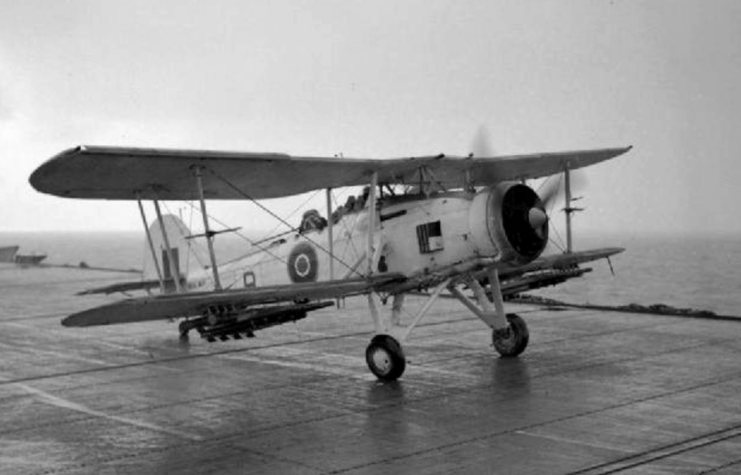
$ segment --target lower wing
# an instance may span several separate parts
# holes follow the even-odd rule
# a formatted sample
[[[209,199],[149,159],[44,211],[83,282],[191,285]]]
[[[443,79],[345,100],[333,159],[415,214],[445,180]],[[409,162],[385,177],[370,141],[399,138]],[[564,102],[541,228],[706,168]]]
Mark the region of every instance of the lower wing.
[[[559,284],[573,278],[580,277],[592,269],[579,267],[580,264],[608,258],[613,255],[623,252],[623,248],[613,247],[546,256],[539,258],[528,264],[520,266],[500,267],[498,263],[480,262],[475,270],[460,271],[452,267],[445,272],[441,271],[435,274],[428,274],[404,281],[394,286],[392,292],[409,292],[418,293],[424,289],[433,287],[446,279],[455,279],[466,274],[482,283],[487,282],[489,277],[488,268],[497,267],[503,297],[508,297],[525,291]]]
[[[623,252],[626,249],[617,247],[612,247],[552,255],[541,257],[526,265],[508,268],[500,270],[500,277],[505,278],[512,276],[522,275],[529,272],[551,269],[562,270],[572,268],[580,264],[606,258]]]
[[[584,274],[591,271],[591,268],[578,267],[581,264],[607,258],[613,255],[623,252],[624,248],[602,248],[592,250],[573,252],[542,257],[526,265],[503,269],[499,273],[503,296],[507,297],[530,290],[557,285],[573,278],[580,277]],[[480,277],[484,277],[483,273]]]
[[[264,287],[216,292],[206,292],[175,294],[128,299],[76,313],[62,320],[62,325],[70,327],[79,327],[127,323],[187,317],[200,317],[206,315],[222,316],[237,315],[247,312],[253,307],[274,305],[289,302],[304,302],[345,297],[384,289],[405,277],[397,274],[385,274],[367,279],[363,278],[311,283]]]

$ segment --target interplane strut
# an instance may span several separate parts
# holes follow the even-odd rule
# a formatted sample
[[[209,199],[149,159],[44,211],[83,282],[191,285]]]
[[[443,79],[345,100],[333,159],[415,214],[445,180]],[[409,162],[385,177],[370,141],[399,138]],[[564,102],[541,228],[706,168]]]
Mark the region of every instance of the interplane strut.
[[[165,293],[166,288],[162,272],[160,268],[158,257],[153,242],[147,219],[139,193],[137,193],[137,201],[145,232],[149,248],[154,264],[155,269],[157,274],[161,293]]]

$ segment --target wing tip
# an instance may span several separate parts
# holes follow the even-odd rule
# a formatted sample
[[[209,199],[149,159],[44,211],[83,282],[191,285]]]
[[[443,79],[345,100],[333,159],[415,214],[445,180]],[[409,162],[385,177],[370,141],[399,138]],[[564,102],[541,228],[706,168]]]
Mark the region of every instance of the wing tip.
[[[65,327],[77,327],[82,326],[77,323],[75,317],[74,319],[74,315],[73,315],[66,317],[61,320],[61,325]]]
[[[67,157],[85,153],[89,147],[81,144],[64,150],[52,156],[36,168],[30,175],[28,180],[30,185],[38,192],[60,196],[64,196],[60,192],[50,187],[48,182],[50,175],[52,175],[58,167],[59,162]]]
[[[118,321],[110,318],[111,313],[110,306],[103,306],[86,310],[69,315],[61,320],[61,325],[65,327],[87,327],[94,326],[109,325]]]

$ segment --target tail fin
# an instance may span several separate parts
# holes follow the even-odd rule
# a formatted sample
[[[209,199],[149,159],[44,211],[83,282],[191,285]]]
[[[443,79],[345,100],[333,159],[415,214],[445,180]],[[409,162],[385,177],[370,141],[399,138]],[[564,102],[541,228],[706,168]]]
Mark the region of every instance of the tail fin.
[[[201,286],[208,277],[206,270],[206,251],[193,239],[188,239],[191,233],[187,226],[176,216],[170,214],[162,216],[163,227],[157,219],[151,223],[149,231],[157,261],[155,265],[149,245],[145,243],[147,248],[144,269],[144,279],[159,279],[158,270],[166,284],[166,291],[171,292],[175,289],[175,274],[179,275],[183,289]],[[170,261],[165,240],[165,233],[171,250],[174,265],[170,265]],[[161,228],[164,227],[164,234]]]

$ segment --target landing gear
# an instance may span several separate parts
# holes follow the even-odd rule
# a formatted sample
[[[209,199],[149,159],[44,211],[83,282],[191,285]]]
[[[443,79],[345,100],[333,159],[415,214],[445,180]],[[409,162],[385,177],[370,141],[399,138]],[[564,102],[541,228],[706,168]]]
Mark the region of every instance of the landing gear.
[[[497,352],[503,357],[515,357],[522,353],[527,347],[529,340],[529,332],[526,324],[524,320],[515,313],[505,315],[509,325],[506,329],[493,330],[492,335],[493,344]]]
[[[366,361],[369,368],[374,375],[379,379],[383,381],[394,381],[400,377],[405,371],[406,361],[402,347],[396,339],[388,335],[381,334],[374,337],[371,341],[366,350]]]
[[[402,347],[412,330],[429,310],[444,289],[448,289],[451,293],[455,297],[492,329],[492,339],[494,347],[502,357],[516,357],[526,349],[529,341],[529,332],[525,321],[516,314],[505,314],[503,300],[497,268],[490,268],[488,278],[491,288],[491,300],[479,281],[471,274],[464,275],[454,280],[450,279],[440,282],[408,326],[399,327],[400,314],[403,303],[403,295],[395,295],[390,319],[381,317],[376,300],[376,296],[372,293],[368,295],[369,306],[375,325],[376,335],[366,349],[366,361],[371,372],[383,381],[394,381],[402,375],[405,369],[406,361]],[[475,302],[468,298],[456,285],[466,283],[474,294]]]
[[[419,322],[428,312],[441,293],[448,285],[451,280],[447,279],[438,284],[422,306],[407,326],[400,326],[400,319],[404,298],[404,294],[397,294],[393,296],[392,311],[390,317],[384,318],[378,308],[377,295],[373,293],[368,294],[369,309],[375,325],[376,336],[374,336],[366,350],[366,362],[372,373],[382,381],[395,381],[405,372],[406,360],[402,345]]]
[[[492,329],[492,339],[494,347],[502,357],[515,357],[521,354],[527,347],[529,340],[529,332],[525,321],[516,314],[505,314],[498,273],[496,269],[489,269],[488,278],[491,289],[491,301],[478,280],[472,276],[468,276],[467,283],[474,294],[477,305],[454,286],[450,286],[451,293]]]
[[[185,342],[189,340],[189,332],[192,327],[192,324],[187,320],[183,320],[179,325],[179,340]]]

